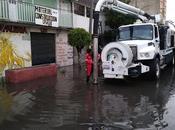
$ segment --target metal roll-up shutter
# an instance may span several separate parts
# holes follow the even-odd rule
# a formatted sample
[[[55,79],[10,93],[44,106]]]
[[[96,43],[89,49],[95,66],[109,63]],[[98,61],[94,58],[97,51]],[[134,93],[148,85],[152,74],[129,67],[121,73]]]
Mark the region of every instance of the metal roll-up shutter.
[[[31,33],[31,41],[32,57],[32,65],[38,65],[42,64],[55,63],[55,36],[54,34],[46,33]]]

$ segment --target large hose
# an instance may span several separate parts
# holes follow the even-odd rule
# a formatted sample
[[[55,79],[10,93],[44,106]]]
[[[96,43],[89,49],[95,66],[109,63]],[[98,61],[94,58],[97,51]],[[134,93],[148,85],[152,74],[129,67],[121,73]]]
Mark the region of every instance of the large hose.
[[[110,60],[108,57],[110,56],[110,54],[116,55],[116,57],[111,60],[113,60],[119,64],[122,63],[124,67],[125,66],[128,66],[132,64],[133,54],[130,47],[126,44],[119,42],[111,42],[113,43],[108,43],[110,44],[106,45],[102,51],[101,56],[102,62],[105,62]]]

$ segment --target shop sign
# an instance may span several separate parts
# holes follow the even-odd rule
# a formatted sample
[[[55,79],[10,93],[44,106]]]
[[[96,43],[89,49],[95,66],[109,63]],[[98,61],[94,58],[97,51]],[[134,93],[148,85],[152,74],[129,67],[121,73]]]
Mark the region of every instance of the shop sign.
[[[58,27],[58,10],[53,9],[41,6],[35,5],[35,23],[41,25],[56,27]]]

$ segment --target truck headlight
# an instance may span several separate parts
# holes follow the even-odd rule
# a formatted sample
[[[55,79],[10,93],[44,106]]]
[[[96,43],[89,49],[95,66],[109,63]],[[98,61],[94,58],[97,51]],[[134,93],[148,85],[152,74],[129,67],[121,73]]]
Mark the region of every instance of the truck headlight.
[[[150,54],[147,52],[143,53],[140,53],[140,57],[146,57],[146,58],[150,57]]]

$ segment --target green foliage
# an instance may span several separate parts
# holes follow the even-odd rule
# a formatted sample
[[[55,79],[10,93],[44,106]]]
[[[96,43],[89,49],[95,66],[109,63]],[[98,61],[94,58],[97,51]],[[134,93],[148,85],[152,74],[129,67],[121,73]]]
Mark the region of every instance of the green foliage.
[[[116,29],[120,26],[122,25],[131,24],[135,22],[136,20],[136,19],[128,15],[125,15],[120,13],[113,10],[110,10],[106,9],[105,12],[106,22],[105,20],[106,24],[107,25],[112,29]]]
[[[111,30],[104,32],[105,33],[101,35],[100,45],[101,44],[103,46],[108,43],[116,40],[116,36],[118,35],[117,32],[117,28],[121,26],[121,25],[125,25],[134,23],[136,20],[137,19],[128,15],[125,15],[113,10],[110,10],[106,8],[105,7],[104,12],[106,19],[105,24],[111,28]],[[130,0],[120,0],[123,2],[128,4],[129,2],[130,4]]]
[[[125,3],[129,4],[131,0],[119,0]]]
[[[91,34],[86,31],[85,29],[81,28],[76,28],[72,30],[68,33],[68,41],[71,46],[76,47],[76,48],[78,52],[79,53],[80,53],[82,49],[86,46],[89,46],[91,42]]]
[[[116,31],[115,31],[109,30],[111,31],[105,31],[104,33],[104,37],[106,41],[107,42],[111,42],[116,40]]]
[[[107,44],[110,42],[112,42],[116,41],[117,31],[115,30],[108,30],[110,31],[105,31],[103,34],[99,35],[99,47],[102,48]]]
[[[105,20],[106,24],[107,25],[112,29],[116,29],[120,26],[122,25],[131,24],[135,22],[136,20],[137,19],[128,15],[125,15],[116,11],[107,9],[105,9],[104,13],[105,11],[106,21]],[[120,0],[123,2],[129,4],[130,2],[130,0]]]

